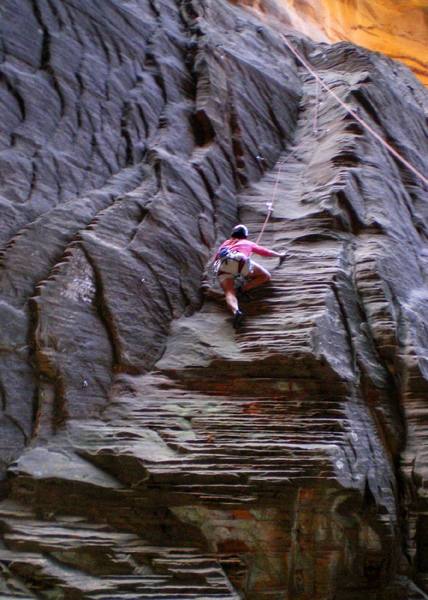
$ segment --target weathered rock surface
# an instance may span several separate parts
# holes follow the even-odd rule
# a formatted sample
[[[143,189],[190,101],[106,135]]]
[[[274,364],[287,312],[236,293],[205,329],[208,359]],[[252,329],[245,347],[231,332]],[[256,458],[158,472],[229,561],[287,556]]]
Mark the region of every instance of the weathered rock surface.
[[[74,599],[221,598],[333,600],[422,600],[428,592],[427,451],[428,331],[426,326],[428,233],[427,186],[397,161],[302,70],[283,43],[282,32],[226,0],[96,2],[47,0],[5,1],[1,7],[1,200],[3,210],[1,280],[1,452],[4,500],[0,503],[0,597]],[[428,145],[426,92],[405,67],[347,44],[318,44],[290,37],[328,84],[417,169],[425,173]],[[261,241],[278,250],[288,248],[287,261],[273,268],[273,281],[245,306],[245,326],[236,334],[221,302],[202,298],[200,287],[208,259],[234,223],[245,221],[256,239],[272,199],[275,212]]]
[[[428,84],[428,6],[426,0],[261,0],[236,0],[237,4],[250,7],[263,17],[271,15],[286,22],[295,29],[318,41],[348,41],[385,54],[408,65],[420,80],[426,85]]]

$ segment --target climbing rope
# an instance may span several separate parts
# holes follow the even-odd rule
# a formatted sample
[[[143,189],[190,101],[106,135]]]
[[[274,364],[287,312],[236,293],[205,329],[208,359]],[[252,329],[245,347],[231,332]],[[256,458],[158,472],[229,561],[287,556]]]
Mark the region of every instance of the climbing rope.
[[[280,163],[273,192],[271,201],[266,203],[267,209],[267,214],[261,230],[258,237],[256,241],[257,245],[259,243],[261,238],[273,212],[274,203],[276,199],[279,180],[282,169],[284,165],[289,159],[299,148],[302,144],[304,140],[302,140]],[[316,80],[315,105],[313,125],[313,131],[315,135],[318,130],[318,123],[319,101],[319,84]]]
[[[283,36],[285,44],[314,79],[316,83],[315,100],[315,107],[313,125],[313,130],[316,135],[318,128],[319,96],[320,86],[326,91],[352,116],[397,159],[410,170],[428,186],[428,179],[398,152],[385,140],[349,106],[328,86],[307,62],[290,42],[284,34]],[[291,153],[280,162],[271,201],[266,203],[267,209],[266,217],[256,241],[257,245],[259,243],[273,212],[273,209],[276,198],[280,175],[283,167],[290,157],[294,154],[301,144],[301,142]]]
[[[312,68],[291,43],[284,34],[283,36],[284,42],[290,50],[305,68],[315,79],[321,87],[325,90],[351,115],[373,136],[396,158],[428,186],[428,178],[426,177],[408,161],[387,142],[367,123],[331,89]]]
[[[256,241],[258,245],[273,212],[275,202],[277,195],[278,188],[281,172],[284,166],[288,161],[297,151],[304,142],[304,137],[295,148],[286,156],[279,162],[277,174],[275,183],[274,188],[272,194],[271,201],[266,203],[267,208],[267,212],[266,217]]]
[[[277,190],[280,176],[282,168],[288,158],[287,157],[281,161],[278,170],[275,184],[273,192],[271,201],[266,203],[267,208],[267,212],[266,217],[259,234],[255,243],[259,244],[265,229],[270,218],[273,212],[273,208],[276,197]]]

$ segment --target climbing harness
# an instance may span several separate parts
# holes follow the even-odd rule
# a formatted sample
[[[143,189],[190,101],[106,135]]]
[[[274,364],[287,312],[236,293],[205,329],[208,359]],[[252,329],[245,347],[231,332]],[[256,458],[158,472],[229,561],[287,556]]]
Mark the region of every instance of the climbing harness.
[[[331,89],[301,55],[284,34],[283,36],[284,42],[290,50],[303,66],[315,79],[321,87],[325,90],[351,115],[374,137],[396,158],[428,186],[428,178],[426,177],[408,161],[387,142],[363,119]]]
[[[244,254],[231,248],[225,247],[220,250],[218,257],[213,266],[213,270],[217,277],[220,278],[224,275],[233,276],[235,287],[241,287],[244,283],[246,279],[246,275],[251,271],[251,260]]]
[[[243,253],[231,250],[228,248],[223,248],[219,253],[218,257],[214,263],[213,268],[217,276],[227,272],[228,271],[222,271],[222,268],[230,261],[237,263],[237,269],[238,273],[240,273],[247,259],[247,258]]]

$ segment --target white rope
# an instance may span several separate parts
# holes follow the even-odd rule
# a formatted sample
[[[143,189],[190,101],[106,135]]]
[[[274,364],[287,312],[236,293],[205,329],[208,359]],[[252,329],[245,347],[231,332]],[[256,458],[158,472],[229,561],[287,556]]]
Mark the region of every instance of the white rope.
[[[311,67],[287,38],[283,35],[284,40],[287,46],[310,74],[315,78],[316,84],[316,102],[313,125],[313,130],[315,134],[318,130],[319,85],[326,91],[375,138],[395,157],[428,186],[428,178],[426,177],[408,161],[387,142],[367,123],[330,88]],[[276,199],[281,171],[284,165],[300,146],[302,141],[284,160],[280,162],[271,201],[266,203],[267,209],[267,214],[256,242],[259,243],[272,214],[274,205]]]
[[[266,217],[256,241],[258,245],[266,227],[268,223],[273,212],[275,202],[277,195],[278,188],[280,176],[283,167],[289,159],[299,148],[303,144],[304,139],[280,162],[272,195],[271,201],[266,203],[267,209],[267,213]]]
[[[305,68],[328,93],[333,96],[338,103],[351,115],[373,136],[396,158],[410,170],[428,186],[428,178],[426,177],[408,161],[387,142],[369,125],[349,106],[327,85],[305,60],[287,38],[284,34],[283,36],[284,40],[287,46]]]

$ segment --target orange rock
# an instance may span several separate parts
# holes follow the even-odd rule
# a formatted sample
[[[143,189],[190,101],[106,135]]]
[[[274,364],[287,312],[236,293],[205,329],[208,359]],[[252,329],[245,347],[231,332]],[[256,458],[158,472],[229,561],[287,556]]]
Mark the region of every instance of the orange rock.
[[[297,30],[318,41],[336,41],[346,40],[376,51],[381,52],[408,65],[424,84],[428,85],[428,6],[425,0],[276,0],[285,10],[285,19]],[[237,3],[264,12],[270,12],[273,4],[268,0],[261,1],[241,0]]]

